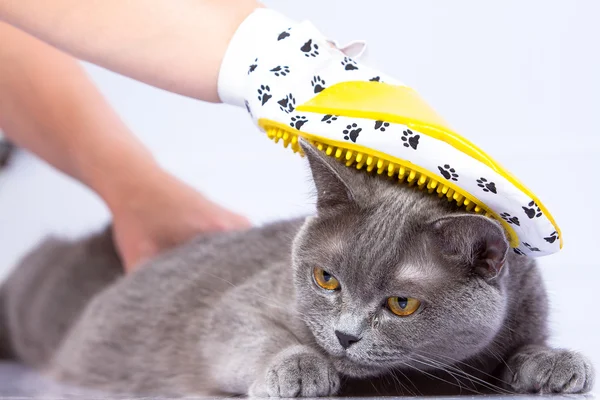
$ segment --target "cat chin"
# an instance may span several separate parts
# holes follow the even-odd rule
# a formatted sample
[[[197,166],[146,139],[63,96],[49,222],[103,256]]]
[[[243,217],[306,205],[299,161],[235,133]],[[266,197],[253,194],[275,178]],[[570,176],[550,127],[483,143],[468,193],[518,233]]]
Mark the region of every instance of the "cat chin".
[[[353,361],[345,357],[341,358],[337,358],[333,359],[333,364],[336,370],[342,374],[350,377],[357,378],[361,378],[372,377],[380,375],[389,370],[390,368],[381,366],[360,364]]]

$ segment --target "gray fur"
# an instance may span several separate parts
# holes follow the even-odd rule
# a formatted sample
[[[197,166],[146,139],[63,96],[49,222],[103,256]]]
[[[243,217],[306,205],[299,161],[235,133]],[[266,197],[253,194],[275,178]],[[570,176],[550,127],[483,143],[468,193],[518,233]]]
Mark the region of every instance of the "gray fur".
[[[147,263],[125,278],[108,232],[79,241],[51,239],[26,257],[0,291],[0,355],[17,358],[61,380],[111,391],[180,395],[249,394],[255,396],[287,397],[344,394],[443,394],[483,392],[543,392],[577,393],[590,391],[594,374],[590,362],[578,353],[547,348],[547,298],[535,261],[511,253],[499,224],[483,217],[463,214],[451,204],[408,187],[352,170],[304,145],[317,189],[317,215],[305,219],[281,222],[248,231],[202,236]],[[397,317],[384,308],[386,297],[409,296],[422,300],[421,309],[409,317]],[[316,286],[311,275],[316,266],[338,277],[342,290],[330,292]],[[333,331],[339,330],[361,339],[344,351]]]
[[[7,141],[2,139],[2,134],[0,130],[0,169],[1,169],[6,166],[9,162],[14,151],[14,145],[11,143]]]

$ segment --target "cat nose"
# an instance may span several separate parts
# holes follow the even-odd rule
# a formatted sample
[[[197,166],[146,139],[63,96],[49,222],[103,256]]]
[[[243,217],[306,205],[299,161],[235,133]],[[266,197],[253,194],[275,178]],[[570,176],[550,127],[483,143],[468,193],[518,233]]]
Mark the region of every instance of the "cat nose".
[[[343,332],[336,330],[335,329],[335,333],[339,341],[339,342],[344,349],[348,349],[351,345],[359,341],[360,341],[361,338],[359,338],[350,334],[347,334]]]

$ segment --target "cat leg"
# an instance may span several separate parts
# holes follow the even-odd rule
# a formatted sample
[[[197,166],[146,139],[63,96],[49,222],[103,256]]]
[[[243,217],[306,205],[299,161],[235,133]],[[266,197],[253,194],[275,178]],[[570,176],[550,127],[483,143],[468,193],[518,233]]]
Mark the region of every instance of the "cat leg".
[[[263,372],[250,387],[248,394],[255,397],[313,397],[334,395],[338,392],[340,385],[339,375],[328,360],[315,350],[306,345],[295,345],[281,350],[272,358]]]
[[[313,347],[307,344],[315,342],[303,320],[290,309],[285,306],[292,289],[276,282],[278,274],[272,271],[266,270],[254,280],[234,289],[222,298],[220,302],[214,309],[207,325],[211,327],[207,338],[203,344],[203,353],[211,372],[214,388],[222,392],[249,395],[257,397],[310,397],[334,395],[338,392],[340,385],[339,375],[329,361]]]
[[[209,365],[215,387],[219,391],[238,394],[248,394],[255,397],[309,397],[333,395],[339,390],[339,376],[329,361],[317,351],[309,346],[301,344],[298,338],[281,324],[268,318],[253,315],[237,316],[230,313],[229,318],[241,317],[235,325],[230,324],[227,334],[212,338],[204,353]],[[223,330],[217,327],[216,332]],[[245,310],[251,313],[255,310]]]
[[[584,393],[590,391],[593,385],[594,373],[592,365],[588,359],[579,353],[570,350],[554,349],[546,346],[534,345],[529,345],[519,348],[516,353],[511,356],[503,372],[503,380],[514,390],[520,393]]]
[[[220,324],[214,326],[214,332],[222,332],[210,338],[204,352],[207,360],[215,389],[222,392],[248,395],[256,397],[312,397],[333,395],[339,390],[340,382],[339,375],[328,360],[312,347],[302,344],[300,339],[287,328],[291,325],[278,320],[277,314],[267,312],[258,316],[256,308],[239,307],[232,316],[231,308],[226,318],[229,322],[226,327]],[[218,319],[224,318],[224,313],[218,313]]]

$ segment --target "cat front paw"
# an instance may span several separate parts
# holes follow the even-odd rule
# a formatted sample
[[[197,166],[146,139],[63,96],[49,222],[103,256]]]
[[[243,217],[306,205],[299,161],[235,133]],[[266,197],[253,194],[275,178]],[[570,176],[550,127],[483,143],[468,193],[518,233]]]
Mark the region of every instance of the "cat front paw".
[[[340,386],[340,379],[338,373],[327,359],[309,347],[298,345],[284,350],[275,356],[266,370],[263,377],[259,378],[250,388],[249,393],[250,397],[282,397],[286,398],[299,397],[315,397],[335,395],[338,391]]]
[[[568,394],[589,392],[593,386],[594,374],[592,365],[588,359],[579,353],[567,350],[549,349],[542,349],[535,351],[529,351],[515,355],[509,364],[513,369],[507,372],[505,377],[514,390],[523,393],[559,393]]]

